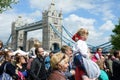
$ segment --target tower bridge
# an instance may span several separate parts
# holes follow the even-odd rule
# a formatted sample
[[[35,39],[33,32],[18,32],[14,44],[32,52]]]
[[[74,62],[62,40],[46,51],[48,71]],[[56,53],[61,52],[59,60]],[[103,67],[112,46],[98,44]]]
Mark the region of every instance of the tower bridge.
[[[56,8],[55,10],[55,5],[53,0],[52,3],[51,3],[49,8],[48,9],[48,10],[43,11],[42,14],[42,20],[32,23],[28,24],[23,24],[24,22],[23,23],[20,16],[16,21],[12,23],[12,32],[11,30],[12,38],[11,42],[12,44],[12,48],[15,49],[19,46],[22,46],[25,51],[26,46],[27,34],[27,32],[36,30],[41,29],[42,29],[42,35],[43,34],[42,39],[42,45],[45,50],[55,49],[59,49],[61,47],[62,43],[62,42],[61,38],[57,36],[55,32],[51,29],[49,23],[50,23],[54,24],[55,28],[61,33],[62,33],[62,26],[61,28],[62,22],[62,13],[61,11],[57,12]],[[37,33],[39,34],[35,34],[37,35],[41,35],[41,34]]]

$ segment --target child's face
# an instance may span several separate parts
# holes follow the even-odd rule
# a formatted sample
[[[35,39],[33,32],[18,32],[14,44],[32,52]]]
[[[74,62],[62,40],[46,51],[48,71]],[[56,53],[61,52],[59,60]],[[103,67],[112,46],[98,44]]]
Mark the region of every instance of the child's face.
[[[87,40],[88,36],[89,35],[85,35],[84,38],[85,42]]]

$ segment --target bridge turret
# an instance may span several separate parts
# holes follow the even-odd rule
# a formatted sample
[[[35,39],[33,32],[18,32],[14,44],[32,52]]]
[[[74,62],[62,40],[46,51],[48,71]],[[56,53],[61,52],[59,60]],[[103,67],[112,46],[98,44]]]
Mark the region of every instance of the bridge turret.
[[[58,31],[62,34],[62,14],[61,10],[59,14],[55,8],[55,5],[54,0],[52,0],[52,4],[51,2],[49,9],[48,7],[48,10],[45,10],[42,14],[43,28],[43,34],[46,36],[43,36],[43,48],[46,50],[55,49],[53,50],[60,48],[62,44],[62,42],[61,38],[58,37],[52,29],[51,30],[50,24],[53,24]]]
[[[61,8],[59,15],[59,17],[63,18],[62,10]]]
[[[56,10],[55,5],[55,4],[54,0],[52,0],[52,1],[48,9],[48,11],[51,11],[52,12]]]
[[[23,45],[25,44],[26,36],[26,34],[24,30],[19,30],[18,32],[17,28],[21,28],[21,27],[25,26],[25,22],[22,17],[23,16],[18,16],[18,17],[12,24],[11,35],[12,33],[12,42],[11,40],[12,45],[12,49],[16,50],[18,48],[16,47],[22,46],[20,47],[25,47]]]
[[[18,17],[15,22],[15,27],[20,27],[24,25],[25,25],[25,23],[22,17],[23,16],[18,16]]]

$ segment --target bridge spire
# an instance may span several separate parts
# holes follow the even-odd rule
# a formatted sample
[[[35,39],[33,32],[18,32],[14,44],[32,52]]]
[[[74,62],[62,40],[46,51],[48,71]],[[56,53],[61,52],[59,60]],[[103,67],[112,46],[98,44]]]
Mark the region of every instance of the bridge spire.
[[[55,0],[52,0],[51,5],[55,5]]]
[[[53,0],[52,1],[48,9],[48,11],[54,11],[55,9],[55,1]]]

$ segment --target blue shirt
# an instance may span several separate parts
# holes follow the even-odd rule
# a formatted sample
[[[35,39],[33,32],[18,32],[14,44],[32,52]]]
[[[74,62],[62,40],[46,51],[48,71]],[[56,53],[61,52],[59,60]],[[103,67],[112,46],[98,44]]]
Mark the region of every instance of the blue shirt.
[[[99,70],[101,71],[101,73],[98,79],[99,80],[109,80],[107,73],[103,70]]]

